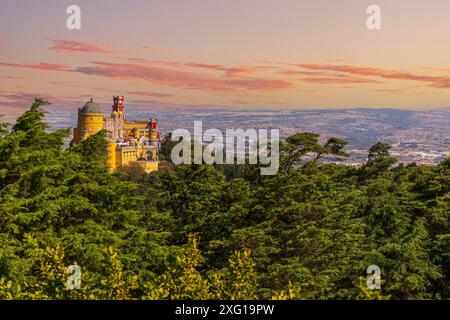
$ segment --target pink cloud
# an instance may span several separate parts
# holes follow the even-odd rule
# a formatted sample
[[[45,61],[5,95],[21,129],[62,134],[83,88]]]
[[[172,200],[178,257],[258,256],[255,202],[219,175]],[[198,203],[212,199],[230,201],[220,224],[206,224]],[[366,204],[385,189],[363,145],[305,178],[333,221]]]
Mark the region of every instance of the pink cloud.
[[[352,83],[380,83],[380,81],[369,79],[356,78],[348,77],[312,77],[308,78],[301,78],[300,81],[311,83],[328,84],[333,84]]]
[[[4,99],[11,100],[16,103],[21,102],[29,102],[33,100],[36,96],[37,95],[25,93],[0,93],[0,97]],[[3,101],[2,102],[3,105],[7,102]]]
[[[123,59],[136,63],[147,64],[151,64],[152,62],[152,61],[145,58],[135,57],[119,57],[117,58]]]
[[[0,93],[0,97],[2,98],[0,102],[0,106],[4,107],[21,108],[27,107],[31,106],[32,102],[34,101],[35,97],[42,97],[42,96],[38,94],[22,93]]]
[[[10,79],[8,80],[16,79],[14,80],[19,79],[23,79],[22,77],[12,76],[0,76],[0,79]]]
[[[405,89],[379,89],[377,90],[373,90],[376,92],[388,94],[403,94],[405,93]]]
[[[128,92],[128,94],[132,95],[148,97],[156,97],[163,98],[170,97],[174,96],[170,94],[156,92],[146,91],[131,91],[133,92]]]
[[[447,80],[440,82],[433,83],[431,86],[435,88],[446,89],[450,89],[450,81],[448,78]]]
[[[58,52],[71,54],[84,53],[94,53],[111,54],[112,52],[103,45],[95,44],[96,43],[81,42],[70,40],[49,39],[45,39],[53,42],[53,47],[50,47],[50,51],[51,50]]]
[[[103,62],[92,62],[93,66],[75,68],[71,71],[89,75],[94,75],[120,79],[143,80],[155,84],[171,86],[190,89],[196,89],[212,91],[230,91],[242,89],[261,90],[273,90],[289,88],[294,85],[289,81],[281,80],[254,78],[230,79],[201,74],[158,67],[135,64],[130,64]]]
[[[209,69],[210,70],[224,72],[227,76],[232,77],[236,77],[245,74],[251,74],[257,72],[259,69],[256,67],[228,67],[221,65],[208,64],[193,62],[183,63],[184,67],[185,66],[197,68]]]
[[[380,77],[385,79],[396,80],[419,81],[429,83],[429,86],[437,88],[450,88],[450,77],[440,76],[421,75],[408,72],[403,72],[381,68],[352,66],[344,65],[334,65],[312,64],[293,64],[293,66],[309,70],[330,71],[347,74],[369,77]]]
[[[314,70],[314,71],[293,70],[289,69],[290,70],[282,70],[278,71],[279,74],[289,76],[304,76],[303,78],[299,78],[300,81],[311,83],[324,84],[332,84],[355,83],[380,83],[380,81],[373,79],[366,78],[359,76],[331,71]]]
[[[73,107],[80,106],[80,102],[84,101],[91,96],[86,95],[80,96],[56,96],[51,94],[43,93],[29,93],[21,92],[11,93],[7,93],[3,91],[0,91],[0,106],[6,108],[18,109],[22,109],[30,107],[36,97],[39,97],[48,100],[51,104],[51,106],[62,107],[60,106],[69,107]]]
[[[221,72],[225,74],[226,76],[231,77],[239,77],[243,75],[249,75],[265,69],[270,68],[265,66],[250,66],[228,67],[223,65],[217,64],[209,64],[197,62],[187,62],[165,61],[159,61],[153,61],[156,63],[167,65],[174,67],[183,68],[195,68],[204,69]]]
[[[81,86],[83,85],[79,84],[69,81],[49,81],[48,84],[59,86],[70,87],[78,88],[83,87]]]
[[[0,66],[18,68],[25,68],[42,70],[53,71],[64,71],[68,70],[68,66],[60,64],[42,63],[34,63],[36,64],[28,63],[21,64],[19,63],[8,63],[0,62]]]

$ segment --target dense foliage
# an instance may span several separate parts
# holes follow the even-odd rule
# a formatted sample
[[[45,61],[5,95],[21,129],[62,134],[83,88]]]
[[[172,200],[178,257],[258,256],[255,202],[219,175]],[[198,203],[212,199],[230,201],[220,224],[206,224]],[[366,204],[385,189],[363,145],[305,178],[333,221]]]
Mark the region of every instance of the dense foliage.
[[[104,131],[91,137],[72,149],[65,150],[64,143],[70,133],[66,129],[47,133],[41,106],[47,102],[37,99],[31,108],[20,117],[12,127],[0,124],[0,299],[342,299],[449,299],[449,270],[450,158],[436,166],[408,165],[393,166],[395,160],[389,153],[389,146],[379,143],[370,149],[368,162],[360,168],[322,162],[324,156],[345,157],[345,140],[332,138],[322,145],[317,134],[301,133],[289,137],[282,145],[281,170],[276,176],[260,176],[257,166],[172,165],[164,162],[160,171],[146,175],[129,170],[110,174],[104,164]],[[374,264],[381,268],[382,290],[368,290],[366,286],[366,268]],[[69,290],[66,286],[68,265],[79,265],[82,273],[81,290]],[[170,145],[165,144],[162,152],[170,155]]]

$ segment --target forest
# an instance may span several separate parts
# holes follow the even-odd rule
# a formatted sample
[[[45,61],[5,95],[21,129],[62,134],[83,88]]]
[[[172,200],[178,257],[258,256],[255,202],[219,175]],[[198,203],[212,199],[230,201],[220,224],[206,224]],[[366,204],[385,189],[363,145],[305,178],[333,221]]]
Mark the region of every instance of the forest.
[[[450,158],[435,166],[396,164],[396,160],[389,152],[389,145],[380,142],[370,148],[367,162],[359,168],[345,165],[345,140],[331,136],[324,144],[316,133],[297,133],[285,139],[280,146],[280,171],[274,176],[261,176],[259,165],[174,165],[168,160],[173,143],[166,139],[161,146],[159,171],[144,175],[132,168],[110,173],[105,164],[105,133],[101,132],[68,149],[65,145],[71,130],[48,131],[43,108],[49,102],[37,98],[30,108],[11,124],[0,122],[0,299],[102,299],[395,299],[449,299],[449,272]],[[367,267],[377,264],[381,271],[381,290],[369,290],[366,285]],[[66,284],[71,275],[66,268],[78,265],[81,271],[81,289],[70,289]],[[323,157],[337,157],[343,164],[328,163]]]

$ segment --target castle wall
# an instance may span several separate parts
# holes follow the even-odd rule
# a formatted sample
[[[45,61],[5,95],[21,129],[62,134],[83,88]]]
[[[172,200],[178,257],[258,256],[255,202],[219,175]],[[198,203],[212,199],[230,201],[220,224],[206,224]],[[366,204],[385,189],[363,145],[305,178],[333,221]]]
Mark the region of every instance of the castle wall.
[[[117,143],[114,141],[108,141],[107,150],[107,164],[108,168],[112,171],[115,171],[117,168],[116,151]]]
[[[137,161],[134,163],[146,173],[148,173],[159,170],[158,169],[158,162],[156,161]]]

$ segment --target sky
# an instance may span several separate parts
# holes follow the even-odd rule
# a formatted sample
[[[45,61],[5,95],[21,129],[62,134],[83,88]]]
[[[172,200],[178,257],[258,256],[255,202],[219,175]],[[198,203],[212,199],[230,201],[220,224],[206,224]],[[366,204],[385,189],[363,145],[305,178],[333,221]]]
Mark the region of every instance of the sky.
[[[152,108],[193,108],[226,107],[238,109],[355,108],[365,107],[378,108],[433,109],[450,106],[450,0],[313,0],[127,0],[20,0],[14,1],[0,0],[0,115],[22,112],[35,96],[45,97],[57,107],[78,108],[91,97],[102,104],[110,104],[114,95],[124,95],[127,104]],[[66,8],[73,3],[81,7],[81,30],[68,30]],[[374,4],[381,8],[381,30],[369,30],[366,25],[368,6]]]

